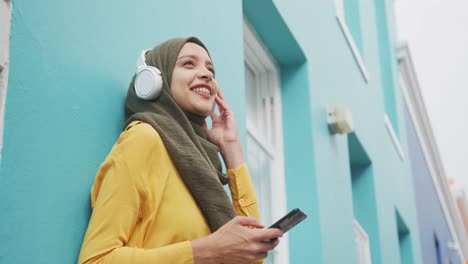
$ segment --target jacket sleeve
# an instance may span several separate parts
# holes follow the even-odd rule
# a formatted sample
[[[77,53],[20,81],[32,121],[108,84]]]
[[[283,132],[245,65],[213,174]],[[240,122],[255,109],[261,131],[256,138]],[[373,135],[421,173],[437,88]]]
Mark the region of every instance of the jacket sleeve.
[[[234,207],[238,215],[244,216],[248,216],[255,217],[260,223],[260,214],[254,189],[249,173],[248,168],[244,162],[242,165],[234,169],[228,170],[229,186],[231,193]],[[262,264],[264,260],[256,260],[251,264]]]
[[[93,210],[83,244],[78,262],[83,264],[100,263],[111,263],[115,264],[126,263],[193,263],[192,249],[189,241],[182,242],[158,248],[148,249],[130,247],[126,246],[129,240],[131,234],[140,218],[140,203],[142,199],[142,195],[137,186],[138,184],[135,179],[131,177],[127,167],[124,162],[117,157],[110,155],[102,165],[98,172],[92,191],[92,200]]]
[[[141,219],[142,202],[146,200],[139,174],[143,173],[137,169],[138,162],[132,159],[145,161],[137,155],[145,155],[143,146],[148,147],[148,138],[137,133],[133,132],[122,137],[98,170],[91,192],[91,201],[93,209],[78,261],[79,264],[110,263],[114,264],[127,263],[171,263],[178,264],[193,263],[192,247],[190,241],[186,241],[157,248],[143,249],[145,248],[127,246],[131,237]]]
[[[244,163],[237,168],[228,170],[229,186],[232,196],[233,204],[236,211],[238,215],[245,216],[250,216],[254,217],[260,222],[260,215],[256,197],[255,193],[249,173],[247,167],[245,163]]]

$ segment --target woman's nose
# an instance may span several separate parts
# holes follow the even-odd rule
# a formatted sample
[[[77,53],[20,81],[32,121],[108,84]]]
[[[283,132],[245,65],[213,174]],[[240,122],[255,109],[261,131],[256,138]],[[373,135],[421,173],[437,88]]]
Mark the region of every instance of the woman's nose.
[[[213,78],[213,73],[209,70],[205,68],[206,69],[201,69],[198,74],[199,76],[199,78],[209,80],[207,81],[211,81]]]

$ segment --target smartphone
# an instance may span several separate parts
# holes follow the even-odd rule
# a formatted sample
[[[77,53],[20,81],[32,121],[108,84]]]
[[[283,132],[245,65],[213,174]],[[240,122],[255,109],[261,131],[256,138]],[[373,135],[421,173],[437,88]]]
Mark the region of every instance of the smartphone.
[[[276,222],[269,227],[267,228],[276,228],[280,229],[285,233],[304,220],[307,216],[305,213],[298,208],[295,208]],[[266,243],[274,241],[274,239],[267,239],[269,240],[265,240],[262,242],[266,242]]]

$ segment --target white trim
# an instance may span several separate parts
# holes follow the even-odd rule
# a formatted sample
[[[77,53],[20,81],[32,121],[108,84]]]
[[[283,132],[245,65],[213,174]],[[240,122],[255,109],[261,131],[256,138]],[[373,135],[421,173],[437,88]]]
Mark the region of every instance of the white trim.
[[[362,244],[365,248],[365,252],[361,252],[359,251],[357,252],[358,258],[358,264],[363,264],[362,262],[359,262],[359,260],[362,260],[361,257],[364,258],[364,264],[370,264],[371,264],[371,260],[370,243],[369,238],[367,233],[364,229],[359,223],[356,219],[354,219],[354,223],[355,243],[357,248],[355,249],[360,250],[361,250],[361,248]]]
[[[465,235],[465,229],[461,221],[461,217],[456,209],[456,205],[448,186],[447,179],[444,168],[429,118],[418,81],[416,75],[408,46],[405,44],[401,44],[398,50],[398,58],[400,62],[399,68],[403,83],[402,90],[413,123],[427,164],[446,220],[449,226],[450,232],[454,240],[455,245],[451,245],[457,249],[462,264],[466,262],[465,261],[468,257],[468,240]]]
[[[9,68],[9,43],[10,35],[11,19],[12,1],[0,1],[0,31],[3,35],[0,35],[0,64],[4,68],[0,72],[0,161],[2,152],[3,144],[4,118],[6,99],[8,82]]]
[[[250,124],[249,120],[247,120],[247,132],[256,143],[261,147],[263,151],[268,154],[269,158],[274,158],[275,156],[274,151],[266,142],[265,144],[265,140],[262,140],[261,137],[257,136],[259,133],[257,132],[255,127],[251,125]]]
[[[261,81],[262,85],[258,85],[264,89],[273,89],[274,107],[269,109],[268,116],[275,115],[274,124],[268,123],[273,118],[267,118],[267,124],[275,127],[271,131],[267,131],[266,137],[262,135],[256,130],[254,125],[249,122],[247,117],[247,131],[256,142],[257,140],[259,144],[268,154],[272,159],[271,192],[271,201],[274,201],[271,207],[272,220],[275,221],[283,216],[287,213],[285,180],[284,167],[284,154],[283,143],[281,94],[279,76],[279,68],[265,46],[259,41],[260,38],[244,18],[243,30],[244,28],[244,52],[245,62],[251,67],[254,73],[265,77]],[[275,256],[276,263],[289,264],[289,250],[288,235],[286,234],[282,237],[282,241],[273,252]]]
[[[244,20],[244,38],[245,44],[248,48],[244,48],[244,55],[253,58],[253,60],[248,60],[248,63],[252,63],[254,70],[260,70],[260,72],[264,72],[271,71],[274,75],[278,75],[279,70],[278,69],[279,67],[272,56],[270,54],[264,44],[258,41],[259,37],[258,37],[256,32],[253,30],[248,21]]]
[[[398,138],[396,135],[395,131],[391,122],[387,114],[385,114],[384,117],[384,121],[388,132],[392,140],[394,146],[402,162],[405,158],[404,153]]]
[[[335,0],[336,18],[344,36],[356,62],[365,81],[368,82],[369,80],[369,74],[363,60],[361,55],[356,45],[345,19],[344,11],[343,0]]]

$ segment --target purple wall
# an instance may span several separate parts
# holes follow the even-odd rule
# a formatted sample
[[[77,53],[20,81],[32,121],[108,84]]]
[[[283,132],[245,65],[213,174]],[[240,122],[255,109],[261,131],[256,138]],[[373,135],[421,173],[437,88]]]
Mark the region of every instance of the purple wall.
[[[452,241],[452,237],[439,200],[430,171],[417,135],[415,127],[409,114],[407,107],[405,103],[404,109],[405,113],[406,131],[407,135],[409,156],[415,189],[417,213],[420,231],[420,237],[423,259],[423,263],[428,264],[451,263],[455,264],[460,262],[455,251],[448,249],[448,243]]]

